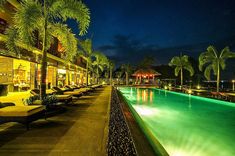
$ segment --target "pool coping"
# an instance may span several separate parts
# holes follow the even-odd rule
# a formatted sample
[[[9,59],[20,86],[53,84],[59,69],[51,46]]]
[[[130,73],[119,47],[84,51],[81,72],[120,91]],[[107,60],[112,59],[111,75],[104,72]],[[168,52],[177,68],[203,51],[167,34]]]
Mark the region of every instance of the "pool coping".
[[[115,90],[117,91],[120,101],[121,101],[126,105],[131,113],[137,124],[141,130],[142,132],[145,136],[152,147],[153,150],[156,155],[165,156],[169,156],[169,155],[165,149],[160,143],[154,136],[152,133],[147,127],[141,118],[131,105],[129,105],[126,99],[118,89]]]

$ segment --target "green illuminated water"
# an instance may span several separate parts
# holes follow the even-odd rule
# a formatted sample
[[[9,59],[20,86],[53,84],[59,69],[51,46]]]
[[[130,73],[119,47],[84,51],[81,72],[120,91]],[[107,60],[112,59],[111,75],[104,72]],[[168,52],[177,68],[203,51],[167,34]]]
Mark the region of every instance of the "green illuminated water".
[[[134,88],[122,87],[118,88],[122,93],[126,99],[129,105],[133,107],[149,130],[154,136],[163,146],[169,154],[171,156],[235,156],[235,103],[233,103],[216,100],[178,93],[155,89]]]

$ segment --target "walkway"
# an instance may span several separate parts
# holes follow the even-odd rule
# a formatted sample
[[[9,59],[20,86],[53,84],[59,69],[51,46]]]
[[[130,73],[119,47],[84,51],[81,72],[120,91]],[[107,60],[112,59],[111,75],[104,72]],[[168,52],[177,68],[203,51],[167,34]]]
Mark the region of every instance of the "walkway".
[[[57,155],[80,156],[98,156],[105,155],[106,151],[106,144],[108,133],[108,126],[109,112],[111,91],[111,87],[106,87],[101,89],[97,89],[94,93],[90,93],[89,95],[81,97],[75,102],[73,106],[66,107],[67,111],[62,114],[50,118],[46,121],[42,119],[35,122],[31,124],[31,128],[28,132],[24,129],[26,128],[19,124],[9,123],[0,125],[0,154],[5,156],[9,155],[13,156],[14,155],[48,155],[52,156]]]

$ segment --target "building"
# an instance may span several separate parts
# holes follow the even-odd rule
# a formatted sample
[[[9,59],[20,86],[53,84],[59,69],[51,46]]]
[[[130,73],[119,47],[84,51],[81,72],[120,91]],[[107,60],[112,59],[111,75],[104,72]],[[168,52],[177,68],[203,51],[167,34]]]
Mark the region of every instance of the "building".
[[[0,11],[0,84],[7,84],[9,91],[17,91],[26,90],[34,88],[38,88],[40,85],[40,61],[42,56],[41,47],[42,47],[38,39],[34,47],[30,47],[22,44],[19,45],[19,53],[10,53],[7,49],[5,44],[6,40],[5,30],[12,24],[12,18],[16,8],[20,8],[20,3],[16,0],[8,0],[4,6],[4,10]],[[86,60],[81,57],[76,58],[73,62],[68,62],[62,59],[63,53],[63,48],[57,38],[54,38],[54,41],[47,53],[48,63],[47,74],[47,78],[46,80],[48,88],[59,85],[59,86],[63,86],[67,84],[82,84],[86,82]]]
[[[146,69],[140,69],[134,72],[135,73],[131,75],[136,77],[135,85],[136,84],[153,84],[157,83],[155,81],[155,77],[161,75],[161,74],[152,69],[148,68]]]

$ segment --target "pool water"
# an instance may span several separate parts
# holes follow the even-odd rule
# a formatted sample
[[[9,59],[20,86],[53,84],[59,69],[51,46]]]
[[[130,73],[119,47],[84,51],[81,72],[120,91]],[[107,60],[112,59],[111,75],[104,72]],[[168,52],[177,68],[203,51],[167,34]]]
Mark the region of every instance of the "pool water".
[[[142,121],[155,138],[160,142],[170,156],[235,156],[235,103],[233,103],[185,94],[150,88],[118,87],[130,107],[132,107],[142,120]]]

